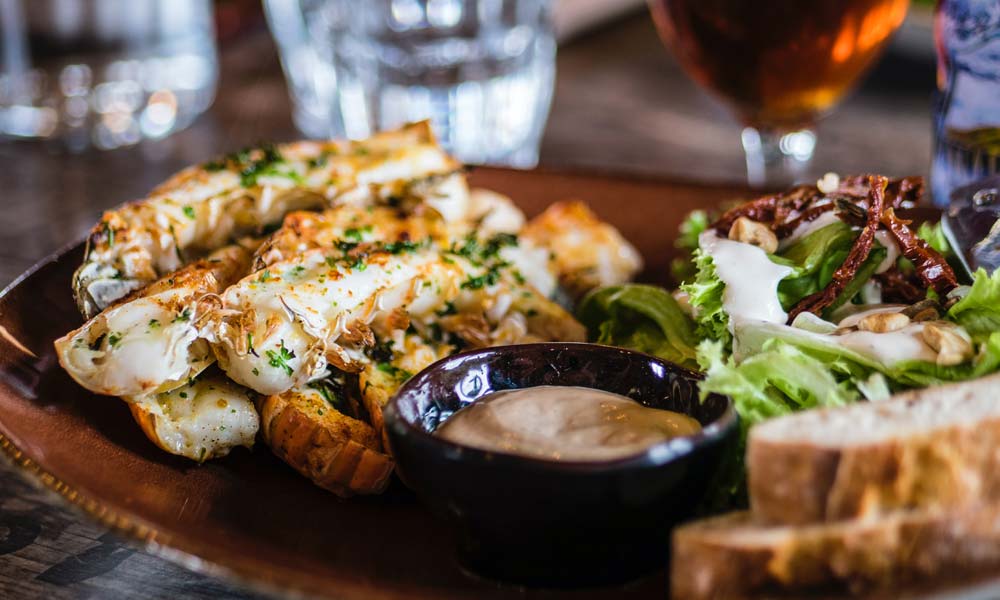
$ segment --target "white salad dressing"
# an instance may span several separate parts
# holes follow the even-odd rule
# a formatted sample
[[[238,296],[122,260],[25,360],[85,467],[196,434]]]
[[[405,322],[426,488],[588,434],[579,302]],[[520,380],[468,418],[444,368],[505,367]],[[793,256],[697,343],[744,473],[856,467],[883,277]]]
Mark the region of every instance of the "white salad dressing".
[[[888,366],[899,362],[913,360],[935,362],[938,354],[923,341],[922,334],[925,323],[915,322],[895,331],[879,333],[855,331],[835,336],[841,345]],[[899,312],[907,307],[901,305],[882,305],[847,316],[838,323],[838,328],[855,327],[866,316],[874,314]]]
[[[702,251],[711,256],[719,279],[725,284],[723,300],[724,311],[729,315],[731,330],[738,321],[754,320],[775,323],[784,323],[788,315],[783,309],[777,295],[777,287],[780,281],[793,272],[793,268],[772,262],[765,251],[753,245],[721,238],[712,230],[700,234],[699,245]]]
[[[913,323],[896,331],[881,333],[876,333],[864,331],[855,331],[838,336],[833,336],[838,343],[846,348],[854,351],[888,367],[904,361],[918,361],[935,362],[938,354],[926,344],[922,338],[924,323]]]
[[[828,211],[821,214],[814,220],[802,223],[796,227],[788,237],[780,241],[779,245],[779,249],[783,249],[814,232],[834,223],[841,221],[835,211]]]
[[[935,362],[937,353],[922,340],[922,333],[925,323],[912,323],[896,331],[877,333],[865,331],[847,331],[842,333],[824,332],[822,325],[830,324],[816,316],[806,317],[805,313],[796,319],[795,324],[801,334],[829,344],[835,344],[854,352],[872,361],[890,367],[902,361],[922,361]],[[899,312],[906,307],[902,305],[878,305],[846,316],[838,321],[835,326],[839,331],[857,326],[863,318],[874,314]]]

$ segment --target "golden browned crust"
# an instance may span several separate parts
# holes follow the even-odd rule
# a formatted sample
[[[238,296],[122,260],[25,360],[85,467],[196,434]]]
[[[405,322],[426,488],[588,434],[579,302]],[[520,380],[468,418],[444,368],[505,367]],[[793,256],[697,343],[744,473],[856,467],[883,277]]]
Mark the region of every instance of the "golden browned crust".
[[[807,442],[784,440],[781,429],[763,428],[751,432],[747,450],[748,482],[752,508],[758,517],[773,523],[800,524],[875,516],[909,508],[957,508],[976,503],[1000,502],[1000,421],[1000,417],[985,415],[968,422],[956,419],[944,424],[934,421],[915,429],[902,427],[899,432],[869,443],[812,444]],[[952,410],[961,411],[966,396],[973,399],[978,394],[993,394],[990,381],[980,381],[908,393],[886,402],[912,402],[929,401],[944,394],[962,394]]]
[[[379,437],[369,424],[343,414],[331,407],[318,395],[293,390],[285,393],[264,398],[258,406],[261,418],[261,430],[266,442],[277,456],[319,486],[343,497],[359,494],[379,494],[387,485],[394,466],[392,458],[383,452]]]
[[[906,583],[991,569],[1000,565],[1000,505],[989,505],[959,512],[939,511],[903,511],[879,519],[846,521],[801,527],[759,525],[749,512],[739,512],[697,522],[679,528],[674,531],[671,568],[671,597],[677,599],[742,598],[768,591],[811,588],[844,589],[853,592],[895,588]]]

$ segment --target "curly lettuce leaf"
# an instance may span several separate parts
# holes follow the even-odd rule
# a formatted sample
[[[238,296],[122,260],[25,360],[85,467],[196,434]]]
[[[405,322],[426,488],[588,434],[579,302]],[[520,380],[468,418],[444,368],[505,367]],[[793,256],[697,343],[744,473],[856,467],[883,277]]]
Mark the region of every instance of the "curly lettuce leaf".
[[[707,341],[698,346],[698,358],[706,373],[706,378],[701,386],[702,395],[712,392],[731,395],[746,429],[758,422],[795,411],[820,406],[842,405],[856,400],[860,395],[851,386],[840,383],[827,362],[811,355],[803,349],[779,339],[771,339],[764,343],[759,351],[737,363],[732,357],[724,359],[719,343]]]
[[[925,241],[936,251],[947,257],[951,254],[951,250],[950,245],[944,233],[940,222],[933,223],[924,221],[926,222],[921,223],[916,233],[917,236]]]
[[[698,342],[694,323],[685,313],[673,296],[664,289],[649,285],[629,284],[596,290],[582,300],[577,311],[578,318],[587,327],[590,339],[599,343],[626,347],[658,356],[689,368],[697,368],[695,347]]]
[[[973,338],[978,341],[986,338],[996,331],[1000,331],[1000,270],[996,271],[990,276],[984,269],[980,269],[973,275],[973,283],[966,294],[948,311],[947,316],[967,330]]]
[[[697,272],[694,280],[682,285],[680,290],[688,294],[688,299],[694,313],[694,318],[697,325],[696,332],[699,338],[721,341],[727,349],[731,347],[731,335],[729,329],[729,317],[723,308],[723,302],[725,283],[718,277],[712,257],[699,249],[695,251],[693,257]]]
[[[688,281],[696,275],[696,269],[692,257],[693,252],[699,248],[699,237],[708,227],[710,223],[710,218],[707,212],[703,210],[695,210],[690,212],[681,224],[674,245],[679,250],[681,255],[671,261],[671,274],[677,282]]]
[[[976,378],[1000,370],[1000,331],[990,334],[979,347],[977,354],[971,362],[953,366],[942,366],[932,362],[912,360],[906,360],[888,364],[881,363],[841,345],[835,339],[815,335],[805,330],[764,323],[744,325],[736,330],[739,343],[735,353],[735,360],[749,359],[765,351],[768,344],[778,341],[791,346],[823,363],[840,380],[850,381],[855,387],[871,378],[874,373],[881,373],[892,390],[927,386]]]
[[[727,358],[722,343],[707,340],[698,345],[698,358],[707,374],[700,386],[702,397],[714,392],[730,396],[740,417],[740,439],[737,450],[712,486],[713,494],[706,503],[707,512],[746,505],[745,477],[743,461],[747,433],[754,424],[795,411],[814,407],[843,405],[857,400],[861,395],[845,383],[840,383],[824,362],[813,357],[792,345],[778,340],[769,341],[760,352],[737,364],[731,356]]]

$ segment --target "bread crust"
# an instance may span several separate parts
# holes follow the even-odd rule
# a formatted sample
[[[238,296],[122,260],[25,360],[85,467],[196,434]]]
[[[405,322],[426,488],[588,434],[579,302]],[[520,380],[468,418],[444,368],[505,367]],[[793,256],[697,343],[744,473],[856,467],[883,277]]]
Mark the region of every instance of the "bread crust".
[[[748,484],[752,508],[758,519],[779,524],[800,524],[870,517],[910,508],[957,508],[977,503],[1000,502],[1000,418],[1000,412],[975,419],[945,421],[883,437],[869,443],[811,444],[800,439],[784,440],[781,434],[797,424],[796,414],[769,422],[751,431],[747,450]],[[995,386],[1000,379],[983,380],[902,394],[883,402],[905,404],[907,409],[914,403],[940,400],[946,395],[952,395],[954,410],[961,410],[963,401],[980,396],[993,397],[989,385]],[[871,405],[871,410],[878,410],[879,405]]]
[[[675,529],[671,568],[671,598],[692,600],[744,598],[763,592],[793,588],[838,588],[856,592],[878,589],[896,589],[897,585],[933,578],[966,574],[1000,566],[1000,506],[995,504],[956,512],[936,510],[904,511],[874,520],[859,520],[794,527],[760,524],[750,512],[739,512],[697,522]]]
[[[261,431],[266,442],[277,456],[317,485],[341,497],[348,497],[358,494],[376,494],[382,492],[388,484],[394,465],[392,458],[382,451],[380,438],[372,427],[331,407],[320,396],[309,391],[292,391],[263,398],[258,406],[261,418]]]

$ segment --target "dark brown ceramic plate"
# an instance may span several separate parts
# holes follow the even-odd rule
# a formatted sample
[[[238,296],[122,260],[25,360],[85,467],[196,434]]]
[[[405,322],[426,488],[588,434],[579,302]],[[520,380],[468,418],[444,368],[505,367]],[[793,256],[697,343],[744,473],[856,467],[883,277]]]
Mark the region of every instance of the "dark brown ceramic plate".
[[[252,452],[238,450],[227,458],[199,466],[156,449],[142,434],[119,399],[94,396],[76,385],[57,365],[51,341],[81,323],[70,294],[70,274],[81,261],[82,247],[77,245],[34,268],[1,295],[0,308],[0,447],[27,473],[118,532],[141,542],[154,552],[192,567],[264,588],[340,598],[488,598],[508,595],[517,588],[501,588],[462,575],[455,560],[448,531],[417,503],[412,494],[396,482],[384,496],[343,501],[314,486],[275,458],[263,444]],[[472,173],[473,183],[509,194],[532,216],[556,199],[581,198],[637,245],[648,262],[644,280],[660,282],[667,271],[677,224],[687,211],[747,193],[735,188],[607,176],[481,169]],[[573,597],[664,597],[667,584],[662,573],[624,588],[576,592]],[[566,593],[516,590],[530,597],[570,595]]]

